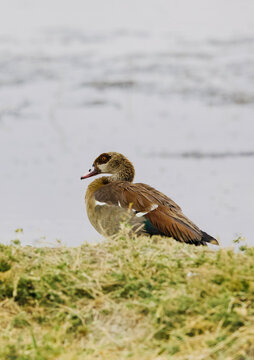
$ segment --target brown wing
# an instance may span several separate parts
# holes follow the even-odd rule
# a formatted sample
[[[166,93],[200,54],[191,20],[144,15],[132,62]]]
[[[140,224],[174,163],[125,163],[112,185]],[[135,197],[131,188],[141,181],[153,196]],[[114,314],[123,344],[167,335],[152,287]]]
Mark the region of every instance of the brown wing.
[[[140,188],[141,193],[145,195],[145,194],[149,194],[149,198],[155,203],[166,206],[173,209],[180,210],[181,210],[180,206],[178,205],[171,199],[164,194],[152,187],[148,185],[141,183],[133,184],[133,185],[138,187],[139,190]]]
[[[185,216],[183,215],[179,206],[166,196],[148,185],[142,184],[134,184],[127,182],[117,181],[113,183],[105,185],[95,192],[94,196],[97,201],[104,202],[110,205],[120,206],[124,208],[128,208],[131,206],[133,210],[143,213],[143,215],[146,219],[147,231],[149,233],[156,233],[155,228],[159,234],[174,238],[179,241],[184,242],[198,244],[205,244],[202,239],[202,233],[200,229]],[[156,209],[154,205],[158,206]]]
[[[197,244],[205,244],[205,241],[202,240],[202,233],[200,229],[185,216],[180,211],[176,212],[164,206],[160,206],[155,210],[147,213],[145,216],[153,226],[157,228],[160,232],[167,236],[172,237],[177,240],[183,242]]]
[[[104,186],[95,192],[95,199],[101,202],[104,202],[113,205],[119,205],[122,207],[129,207],[132,203],[132,208],[137,211],[144,212],[151,210],[151,205],[163,205],[176,210],[181,210],[179,206],[172,200],[162,193],[151,187],[145,184],[139,183],[135,184],[125,181],[115,181],[114,183],[108,184]]]
[[[181,208],[169,198],[155,189],[145,184],[133,184],[129,182],[120,181],[116,181],[99,188],[94,194],[96,200],[111,205],[120,206],[123,208],[128,208],[130,207],[137,212],[140,212],[144,219],[144,230],[151,235],[154,234],[158,234],[174,238],[179,241],[199,245],[206,245],[207,242],[218,244],[217,240],[202,231],[181,212]]]

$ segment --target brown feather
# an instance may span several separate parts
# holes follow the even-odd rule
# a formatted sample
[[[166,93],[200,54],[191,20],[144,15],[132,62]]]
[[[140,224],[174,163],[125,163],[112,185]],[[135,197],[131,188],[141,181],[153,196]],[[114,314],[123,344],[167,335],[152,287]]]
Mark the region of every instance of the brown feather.
[[[159,208],[146,214],[145,216],[151,223],[154,226],[165,235],[173,238],[177,240],[182,242],[193,243],[202,243],[202,234],[200,229],[195,225],[186,217],[180,212],[177,213],[161,205]]]
[[[115,181],[106,185],[97,191],[96,191],[94,195],[96,200],[107,203],[113,205],[118,205],[118,200],[122,207],[127,207],[128,209],[130,203],[134,205],[131,206],[137,211],[144,212],[149,211],[153,204],[163,205],[176,210],[181,210],[179,206],[172,200],[165,195],[153,188],[145,184],[139,183],[134,184],[126,181]]]

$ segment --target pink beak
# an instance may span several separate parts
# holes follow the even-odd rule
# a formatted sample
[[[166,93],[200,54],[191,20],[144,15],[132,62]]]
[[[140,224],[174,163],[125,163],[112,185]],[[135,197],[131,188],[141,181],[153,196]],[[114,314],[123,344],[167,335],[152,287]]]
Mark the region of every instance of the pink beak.
[[[81,180],[94,176],[100,173],[95,169],[91,170],[91,169],[88,171],[90,172],[81,177]]]

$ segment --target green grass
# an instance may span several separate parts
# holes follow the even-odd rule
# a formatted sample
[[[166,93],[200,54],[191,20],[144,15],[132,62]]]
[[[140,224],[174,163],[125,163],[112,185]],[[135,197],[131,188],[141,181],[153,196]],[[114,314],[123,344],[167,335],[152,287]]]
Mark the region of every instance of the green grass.
[[[59,247],[55,248],[45,248],[23,247],[18,243],[8,246],[0,245],[0,359],[6,360],[81,359],[106,359],[111,360],[128,359],[134,360],[194,359],[232,359],[241,360],[254,359],[254,248],[244,246],[238,253],[229,248],[212,251],[205,247],[198,247],[178,243],[173,240],[158,237],[130,238],[127,230],[123,230],[123,234],[115,239],[110,239],[95,245],[85,244],[76,248]]]

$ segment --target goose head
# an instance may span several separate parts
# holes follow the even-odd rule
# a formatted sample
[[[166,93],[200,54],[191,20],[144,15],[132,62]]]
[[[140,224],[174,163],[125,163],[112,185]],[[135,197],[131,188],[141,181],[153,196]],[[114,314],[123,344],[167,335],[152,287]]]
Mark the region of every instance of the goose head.
[[[108,179],[110,181],[120,180],[127,181],[133,181],[134,176],[135,172],[134,168],[131,162],[123,155],[119,153],[115,152],[110,152],[106,153],[103,153],[96,158],[93,163],[92,167],[87,174],[81,177],[81,180],[100,174],[112,174]]]

